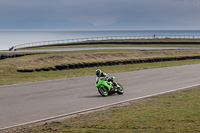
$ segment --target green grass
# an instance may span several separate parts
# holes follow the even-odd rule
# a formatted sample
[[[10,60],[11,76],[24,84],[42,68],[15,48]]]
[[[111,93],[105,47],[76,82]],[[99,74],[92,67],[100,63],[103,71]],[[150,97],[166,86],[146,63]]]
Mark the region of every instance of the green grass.
[[[127,50],[121,49],[117,50],[113,49],[114,50],[97,50],[79,51],[59,52],[49,52],[46,54],[32,55],[15,58],[12,59],[0,60],[0,69],[6,67],[16,67],[16,69],[32,69],[46,67],[54,67],[55,65],[66,64],[75,63],[88,62],[105,61],[116,60],[137,59],[153,58],[158,57],[170,57],[191,56],[196,56],[200,55],[200,49],[182,50],[133,50],[131,49]]]
[[[155,47],[153,46],[160,47],[200,47],[200,45],[198,44],[190,44],[190,42],[200,42],[200,39],[181,39],[179,38],[175,39],[171,39],[167,38],[169,39],[119,39],[101,40],[85,41],[81,42],[67,43],[63,43],[64,46],[56,46],[56,44],[50,45],[32,46],[34,47],[21,48],[17,50],[34,49],[47,49],[64,48],[69,48],[86,47]],[[147,45],[141,44],[131,44],[133,42],[168,42],[168,44],[145,44]],[[188,44],[170,44],[170,42],[188,42]],[[118,44],[118,43],[122,43],[125,42],[125,44]],[[101,44],[102,42],[106,44]],[[117,43],[115,44],[114,42],[119,42]],[[98,43],[96,44],[91,44],[93,43]],[[109,42],[107,45],[106,42]],[[113,43],[114,44],[109,44],[109,43]],[[127,44],[129,43],[130,41],[130,44]],[[59,43],[58,45],[60,45]]]
[[[12,84],[39,81],[66,78],[82,76],[93,75],[96,69],[99,68],[108,73],[115,72],[131,71],[144,69],[149,68],[180,65],[187,64],[200,63],[200,60],[193,60],[177,61],[157,63],[151,63],[139,64],[127,65],[111,66],[99,67],[89,68],[70,70],[42,72],[24,73],[20,73],[15,70],[20,69],[32,69],[50,67],[54,67],[55,65],[86,62],[106,61],[115,60],[138,59],[150,58],[161,57],[170,57],[189,56],[193,56],[200,55],[200,50],[116,50],[112,50],[92,50],[86,51],[54,52],[50,52],[46,54],[32,55],[25,56],[16,58],[12,58],[3,60],[0,60],[0,85]]]
[[[91,48],[100,47],[190,47],[199,48],[200,46],[199,44],[188,44],[190,45],[186,44],[145,44],[147,45],[141,44],[89,44],[91,45],[86,44],[84,45],[74,45],[58,46],[50,46],[46,45],[48,46],[32,47],[22,48],[18,50],[30,50],[45,49],[53,49],[68,48],[77,48],[77,46],[80,48],[88,48],[93,47]]]
[[[22,48],[18,50],[30,50],[45,49],[53,49],[68,48],[78,48],[76,47],[83,48],[90,48],[90,47],[94,48],[97,47],[95,48],[102,47],[190,47],[199,48],[200,46],[199,44],[188,44],[190,45],[184,44],[145,44],[147,45],[143,44],[89,44],[91,45],[87,44],[82,45],[80,44],[81,45],[76,44],[78,45],[74,45],[58,46],[50,46],[46,45],[48,46],[32,47]]]
[[[77,133],[81,132],[90,133],[98,132],[107,133],[121,133],[119,132],[128,133],[174,133],[187,133],[200,132],[200,88],[198,88],[187,90],[182,91],[160,96],[143,100],[136,102],[132,102],[126,105],[119,107],[114,107],[108,110],[104,110],[98,111],[88,114],[82,115],[78,117],[68,119],[61,121],[55,122],[34,128],[20,131],[22,132],[37,133],[47,133],[51,132],[60,133],[70,132]]]
[[[16,72],[16,69],[14,68],[5,68],[2,70],[0,70],[1,75],[0,76],[0,85],[12,84],[21,83],[31,82],[38,81],[48,80],[65,78],[76,77],[82,76],[93,75],[95,74],[95,70],[99,68],[106,72],[107,73],[111,73],[128,71],[132,71],[144,69],[155,68],[160,67],[173,66],[189,64],[193,64],[200,63],[200,60],[185,60],[183,61],[172,61],[168,62],[150,63],[135,64],[127,65],[122,65],[110,66],[98,67],[88,68],[76,69],[66,70],[58,71],[60,70],[55,71],[51,71],[45,72],[44,71],[40,72],[26,73],[22,73]]]
[[[67,132],[85,132],[89,133],[98,132],[126,132],[124,133],[135,132],[147,133],[156,132],[200,132],[200,87],[189,91],[179,92],[172,94],[149,99],[141,102],[132,103],[129,105],[117,108],[113,108],[109,110],[100,111],[75,118],[73,118],[60,122],[53,122],[52,124],[48,124],[35,128],[20,131],[18,132],[35,133],[43,133],[56,132],[60,133]],[[69,70],[27,73],[20,73],[16,72],[16,69],[21,68],[33,68],[51,66],[58,64],[94,61],[99,60],[131,59],[129,58],[137,59],[155,57],[189,56],[194,55],[199,55],[199,50],[161,50],[157,51],[149,50],[106,50],[102,51],[98,50],[94,51],[85,51],[63,52],[53,52],[43,55],[35,55],[3,60],[0,61],[0,85],[12,84],[29,82],[65,78],[94,75],[97,68],[101,69],[107,73],[121,72],[126,71],[131,71],[154,68],[172,66],[200,63],[199,59],[193,60],[176,61],[153,63],[147,63],[127,65],[110,66],[88,68]]]

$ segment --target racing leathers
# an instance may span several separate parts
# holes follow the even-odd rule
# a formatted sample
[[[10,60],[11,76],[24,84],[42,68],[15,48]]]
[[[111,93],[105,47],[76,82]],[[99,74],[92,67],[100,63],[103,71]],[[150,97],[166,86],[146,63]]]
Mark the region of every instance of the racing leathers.
[[[97,77],[103,77],[110,82],[111,81],[114,86],[118,86],[116,85],[118,84],[113,81],[113,77],[108,77],[108,76],[105,72],[101,72],[98,76],[97,74]]]

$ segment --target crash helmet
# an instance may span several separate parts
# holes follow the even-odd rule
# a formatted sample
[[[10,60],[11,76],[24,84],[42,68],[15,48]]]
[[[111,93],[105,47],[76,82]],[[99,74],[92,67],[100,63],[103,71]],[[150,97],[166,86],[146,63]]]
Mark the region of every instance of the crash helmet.
[[[99,69],[96,70],[96,75],[99,76],[100,76],[101,72],[101,70]]]

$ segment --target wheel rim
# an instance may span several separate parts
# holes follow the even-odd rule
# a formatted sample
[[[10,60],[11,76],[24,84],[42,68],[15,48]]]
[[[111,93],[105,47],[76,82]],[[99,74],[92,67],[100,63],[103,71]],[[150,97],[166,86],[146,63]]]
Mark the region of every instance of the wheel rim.
[[[104,95],[108,95],[108,92],[105,90],[104,90],[103,86],[101,89],[100,87],[100,92]]]
[[[122,86],[120,84],[120,88],[117,90],[122,93],[124,92],[124,91]]]

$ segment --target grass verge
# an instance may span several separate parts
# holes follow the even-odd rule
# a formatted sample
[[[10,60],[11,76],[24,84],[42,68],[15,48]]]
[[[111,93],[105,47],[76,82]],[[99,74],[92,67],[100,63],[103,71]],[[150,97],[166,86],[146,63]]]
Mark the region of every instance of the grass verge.
[[[81,76],[93,75],[97,67],[91,68],[78,69],[70,70],[42,72],[26,73],[20,73],[15,70],[20,69],[32,69],[50,67],[54,67],[55,65],[86,62],[105,61],[115,60],[136,59],[152,58],[159,57],[168,57],[191,56],[200,55],[200,50],[102,50],[90,50],[88,51],[84,51],[62,52],[50,52],[46,54],[32,55],[2,60],[0,60],[0,85],[22,83],[38,81],[49,80],[64,78],[76,77]],[[200,63],[200,60],[187,60],[183,61],[174,61],[170,62],[150,63],[138,64],[128,65],[110,66],[98,67],[108,73],[119,72],[139,70],[143,69],[159,67],[171,66],[182,65],[187,64]]]
[[[21,73],[17,72],[10,68],[5,68],[3,69],[8,69],[3,72],[2,73],[0,69],[1,76],[0,74],[0,85],[12,84],[29,82],[40,81],[65,78],[77,77],[82,76],[93,75],[95,74],[95,70],[99,68],[108,73],[122,72],[127,71],[132,71],[146,69],[162,67],[173,66],[183,65],[190,64],[195,64],[200,63],[200,60],[195,59],[197,60],[193,60],[175,61],[164,62],[154,63],[144,63],[140,64],[122,65],[110,66],[96,67],[88,68],[76,69],[66,70],[58,71],[60,70],[55,71],[43,72],[45,71],[40,72],[28,73]]]
[[[29,133],[45,133],[54,132],[58,133],[71,132],[75,133],[84,132],[91,133],[96,132],[111,133],[115,132],[116,133],[120,132],[127,133],[156,133],[179,132],[183,133],[194,132],[200,132],[200,87],[195,88],[155,97],[129,103],[120,107],[114,107],[108,110],[103,110],[94,112],[89,114],[81,115],[78,117],[68,119],[61,121],[55,122],[34,128],[30,129],[22,130],[22,133],[28,132]]]
[[[17,49],[19,50],[34,49],[46,49],[65,48],[74,48],[78,46],[79,47],[155,47],[153,46],[160,47],[172,47],[170,46],[177,47],[200,47],[200,45],[198,44],[191,44],[191,42],[194,42],[199,43],[200,41],[200,39],[182,39],[178,38],[174,39],[166,38],[168,39],[121,39],[99,40],[93,40],[80,42],[68,43],[58,44],[46,45],[36,46],[24,48]],[[179,44],[174,44],[172,43],[177,43],[175,42],[179,42]],[[145,44],[146,43],[151,43],[149,44]],[[140,44],[143,43],[145,43],[144,44]],[[164,44],[162,43],[165,42]],[[134,43],[136,44],[133,44]]]
[[[15,70],[20,69],[35,69],[40,68],[53,67],[56,65],[75,63],[87,62],[106,61],[114,60],[137,59],[151,58],[160,57],[170,57],[191,56],[195,56],[200,54],[200,50],[116,50],[94,50],[84,51],[62,52],[50,52],[46,54],[32,55],[14,58],[4,59],[6,60],[0,60],[0,85],[12,84],[29,82],[38,81],[58,79],[63,78],[67,78],[81,76],[93,75],[97,67],[80,69],[70,70],[42,72],[26,73],[20,73]],[[174,61],[170,62],[150,63],[127,65],[110,66],[98,67],[99,68],[108,73],[115,72],[132,71],[150,68],[181,65],[187,64],[200,63],[200,60],[196,60]]]

